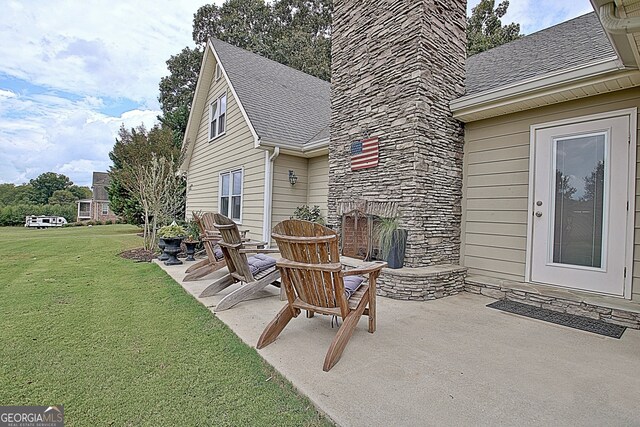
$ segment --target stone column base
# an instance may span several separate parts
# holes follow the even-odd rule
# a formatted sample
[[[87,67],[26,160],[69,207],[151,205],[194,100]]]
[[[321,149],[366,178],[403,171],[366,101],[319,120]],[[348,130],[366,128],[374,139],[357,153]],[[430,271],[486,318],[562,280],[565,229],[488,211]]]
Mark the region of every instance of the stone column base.
[[[457,265],[447,264],[427,267],[392,269],[384,268],[377,281],[377,295],[394,299],[422,301],[433,300],[457,294],[464,291],[464,285],[467,268]],[[362,264],[362,261],[347,258],[340,261],[345,265],[355,267]]]

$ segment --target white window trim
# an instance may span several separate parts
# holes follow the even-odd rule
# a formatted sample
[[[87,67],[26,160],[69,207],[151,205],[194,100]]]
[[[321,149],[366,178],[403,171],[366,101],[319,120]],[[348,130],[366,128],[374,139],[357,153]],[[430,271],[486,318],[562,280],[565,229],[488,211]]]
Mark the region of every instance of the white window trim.
[[[243,213],[244,191],[244,167],[240,167],[224,171],[219,173],[218,200],[218,212],[223,214],[232,220],[238,225],[242,225]],[[239,219],[235,219],[231,217],[231,212],[232,207],[231,198],[233,196],[232,191],[233,184],[232,175],[235,172],[241,172],[241,176],[240,199],[240,215]],[[230,176],[229,187],[229,212],[225,213],[221,212],[222,186],[222,177],[227,174]]]
[[[101,214],[104,215],[108,215],[109,213],[109,207],[108,203],[103,203],[105,202],[101,203]],[[106,208],[106,213],[105,210],[105,206]]]
[[[209,104],[209,117],[208,128],[209,142],[210,142],[223,136],[226,134],[228,120],[227,119],[228,103],[228,99],[227,92],[225,91],[216,97],[214,101]],[[217,112],[220,101],[224,96],[225,100],[225,104],[224,121],[225,119],[224,131],[221,133],[217,133],[212,136],[212,122],[213,118],[214,104],[216,107],[216,112]],[[219,126],[220,113],[216,118],[216,133]]]
[[[216,63],[215,70],[215,80],[216,82],[220,80],[222,76],[222,71],[221,67],[219,63]]]

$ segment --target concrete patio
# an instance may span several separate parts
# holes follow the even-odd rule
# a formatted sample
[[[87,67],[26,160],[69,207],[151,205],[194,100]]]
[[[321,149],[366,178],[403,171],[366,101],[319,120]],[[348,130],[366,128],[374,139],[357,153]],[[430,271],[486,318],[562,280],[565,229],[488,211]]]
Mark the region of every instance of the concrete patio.
[[[614,339],[496,311],[485,307],[492,299],[469,293],[428,302],[401,301],[378,297],[378,332],[370,335],[366,329],[366,318],[362,318],[339,363],[328,374],[322,371],[324,356],[335,333],[327,316],[317,316],[309,320],[302,315],[292,321],[274,343],[259,351],[260,355],[290,381],[336,424],[346,426],[480,425],[640,425],[640,331],[628,329],[620,340]],[[254,347],[265,326],[283,305],[276,288],[269,287],[257,299],[243,302],[229,310],[215,314],[247,344]],[[201,281],[182,283],[187,265],[169,267],[157,264],[196,298],[203,289],[227,270],[222,270]],[[236,287],[231,287],[219,295],[198,300],[213,311],[216,302]]]

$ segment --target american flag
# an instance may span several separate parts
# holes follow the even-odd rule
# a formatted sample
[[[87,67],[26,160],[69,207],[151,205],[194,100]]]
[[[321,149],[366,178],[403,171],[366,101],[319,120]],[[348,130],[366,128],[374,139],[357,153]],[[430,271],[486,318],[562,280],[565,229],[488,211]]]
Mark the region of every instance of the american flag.
[[[379,144],[378,137],[372,137],[364,140],[352,142],[351,145],[351,170],[355,170],[374,167],[378,165],[379,153]]]

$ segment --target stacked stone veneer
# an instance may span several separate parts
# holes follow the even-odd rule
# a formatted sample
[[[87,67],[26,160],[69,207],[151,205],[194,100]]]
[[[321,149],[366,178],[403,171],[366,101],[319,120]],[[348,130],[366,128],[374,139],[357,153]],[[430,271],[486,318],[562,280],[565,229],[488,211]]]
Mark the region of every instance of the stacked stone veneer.
[[[400,227],[409,230],[404,267],[413,268],[436,267],[434,271],[422,271],[422,276],[417,276],[405,269],[382,273],[378,294],[403,299],[430,299],[457,293],[463,288],[464,269],[459,267],[462,186],[463,125],[452,117],[448,102],[463,95],[466,51],[465,27],[466,1],[459,0],[335,0],[332,30],[332,106],[329,168],[328,225],[340,230],[339,206],[344,203],[366,201],[397,203],[400,214]],[[379,165],[374,168],[350,171],[350,142],[376,135],[379,139]]]
[[[398,202],[402,226],[409,231],[405,265],[409,267],[459,263],[462,184],[463,129],[461,123],[453,119],[448,103],[464,93],[465,29],[465,2],[460,0],[435,1],[405,0],[336,0],[334,4],[334,17],[332,31],[332,107],[329,170],[328,224],[338,230],[341,222],[336,208],[340,202],[359,200]],[[380,163],[376,168],[350,171],[350,143],[366,136],[378,136],[380,143]]]
[[[503,282],[494,278],[473,277],[467,277],[465,283],[464,290],[471,293],[480,294],[496,299],[507,299],[555,311],[597,319],[610,323],[625,326],[636,329],[640,329],[640,312],[627,310],[620,308],[607,307],[595,301],[591,302],[575,297],[571,298],[562,294],[569,292],[558,289],[549,289],[542,292],[536,287],[527,284],[507,281]]]

